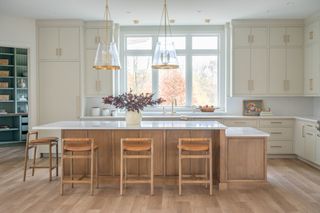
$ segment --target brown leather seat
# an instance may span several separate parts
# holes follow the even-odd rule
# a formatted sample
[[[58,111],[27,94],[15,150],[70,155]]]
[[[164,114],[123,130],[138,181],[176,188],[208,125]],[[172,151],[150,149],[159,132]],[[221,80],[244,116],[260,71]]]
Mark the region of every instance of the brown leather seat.
[[[183,144],[182,146],[181,144],[181,149],[184,151],[208,151],[209,149],[209,145],[203,144]],[[178,150],[179,149],[179,145],[177,145]]]
[[[138,151],[136,152],[143,151],[147,151],[151,150],[151,144],[124,144],[123,147],[124,150],[129,151]]]
[[[80,152],[91,151],[91,146],[89,145],[83,145],[75,146],[65,145],[64,148],[64,150],[74,152]],[[99,147],[96,145],[94,145],[94,150],[95,150]]]
[[[32,144],[37,144],[35,143],[39,144],[44,143],[57,142],[59,139],[56,137],[46,137],[42,138],[36,139],[30,141],[29,143]]]

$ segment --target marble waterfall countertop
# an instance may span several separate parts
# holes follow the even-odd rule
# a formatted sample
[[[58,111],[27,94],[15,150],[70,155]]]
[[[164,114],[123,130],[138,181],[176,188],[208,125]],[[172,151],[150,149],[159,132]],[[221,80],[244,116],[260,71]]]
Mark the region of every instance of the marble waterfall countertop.
[[[270,135],[270,134],[259,130],[251,127],[228,127],[226,130],[226,137],[269,137]]]

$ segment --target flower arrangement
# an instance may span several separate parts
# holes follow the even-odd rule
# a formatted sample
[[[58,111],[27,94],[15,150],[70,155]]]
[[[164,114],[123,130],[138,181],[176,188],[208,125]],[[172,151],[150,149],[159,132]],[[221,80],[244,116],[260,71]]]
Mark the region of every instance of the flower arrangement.
[[[130,91],[117,96],[111,96],[103,97],[103,103],[112,105],[120,109],[126,109],[127,111],[138,112],[138,113],[142,110],[147,106],[153,106],[165,102],[165,100],[161,98],[153,100],[153,98],[154,94],[149,93],[133,94],[133,92],[131,88]]]

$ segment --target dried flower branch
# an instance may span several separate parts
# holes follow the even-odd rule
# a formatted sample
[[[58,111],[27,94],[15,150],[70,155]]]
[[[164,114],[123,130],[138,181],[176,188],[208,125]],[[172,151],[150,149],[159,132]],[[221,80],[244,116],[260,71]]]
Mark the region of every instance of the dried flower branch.
[[[116,97],[112,96],[103,97],[103,103],[112,105],[120,109],[125,109],[128,111],[133,111],[139,112],[145,108],[143,107],[149,106],[153,106],[165,102],[165,100],[161,98],[153,100],[153,98],[154,94],[149,93],[133,94],[133,92],[131,88],[130,91],[117,96]]]

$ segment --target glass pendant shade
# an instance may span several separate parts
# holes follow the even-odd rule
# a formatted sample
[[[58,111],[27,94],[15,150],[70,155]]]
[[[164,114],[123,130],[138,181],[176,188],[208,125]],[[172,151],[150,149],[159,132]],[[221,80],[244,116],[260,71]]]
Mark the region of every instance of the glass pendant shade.
[[[117,50],[117,46],[115,42],[109,42],[108,44],[104,43],[106,42],[100,41],[97,49],[95,59],[93,68],[97,70],[111,70],[113,71],[120,70],[121,66],[120,65],[119,55]]]
[[[161,24],[164,17],[164,41],[160,41],[159,38],[156,45],[154,54],[152,68],[155,69],[178,69],[179,67],[176,51],[173,42],[169,42],[167,39],[167,28],[169,28],[170,35],[171,35],[171,31],[169,17],[167,7],[167,0],[164,0],[164,5],[161,18],[158,37],[159,37],[161,29]]]
[[[173,42],[169,42],[167,43],[158,41],[156,45],[156,46],[153,59],[153,63],[152,68],[155,69],[175,69],[179,68],[177,56],[176,51],[174,47],[174,43]]]

